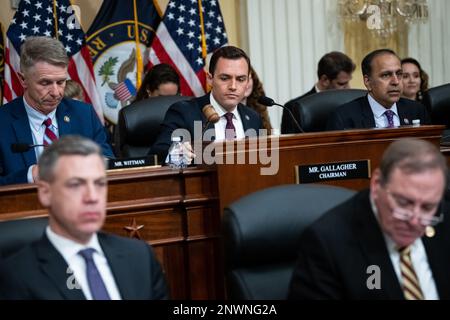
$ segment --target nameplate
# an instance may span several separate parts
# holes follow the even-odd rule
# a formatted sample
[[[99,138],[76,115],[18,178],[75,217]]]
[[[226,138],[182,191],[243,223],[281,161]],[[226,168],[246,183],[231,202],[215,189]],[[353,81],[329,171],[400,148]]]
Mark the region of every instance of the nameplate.
[[[145,157],[133,158],[111,159],[108,160],[108,170],[135,168],[141,167],[156,166],[157,164],[157,157],[155,156],[147,156]]]
[[[358,160],[354,161],[350,161],[334,163],[328,163],[304,165],[296,166],[296,184],[309,183],[314,183],[326,181],[339,180],[362,179],[369,179],[371,174],[370,167],[370,160]]]

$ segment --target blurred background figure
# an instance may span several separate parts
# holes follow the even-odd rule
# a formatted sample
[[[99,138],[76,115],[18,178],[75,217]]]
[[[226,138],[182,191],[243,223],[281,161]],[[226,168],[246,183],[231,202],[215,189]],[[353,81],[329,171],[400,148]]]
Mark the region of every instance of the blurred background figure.
[[[406,58],[401,61],[403,76],[402,80],[403,82],[403,91],[402,95],[403,97],[411,100],[422,101],[423,94],[428,88],[428,83],[429,77],[427,73],[422,69],[420,63],[416,59],[412,58]]]
[[[159,64],[154,66],[149,70],[145,76],[141,86],[136,96],[135,101],[139,101],[154,96],[159,96],[178,95],[180,92],[180,80],[178,74],[174,68],[167,64]]]
[[[262,120],[263,126],[264,129],[268,130],[268,134],[270,134],[273,128],[272,128],[269,115],[267,109],[267,107],[259,103],[258,104],[258,100],[261,96],[265,96],[265,92],[263,88],[263,85],[252,66],[250,73],[249,83],[247,87],[245,92],[245,96],[241,103],[253,109],[258,112]]]
[[[67,98],[74,99],[80,101],[85,102],[85,100],[83,90],[80,84],[73,80],[69,79],[66,81],[66,85],[64,91],[64,97]]]

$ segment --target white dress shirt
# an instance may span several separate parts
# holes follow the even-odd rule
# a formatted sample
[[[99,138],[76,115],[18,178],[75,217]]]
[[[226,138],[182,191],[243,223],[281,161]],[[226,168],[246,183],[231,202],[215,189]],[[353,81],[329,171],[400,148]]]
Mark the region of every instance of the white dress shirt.
[[[215,124],[215,141],[220,141],[225,140],[225,130],[227,121],[224,115],[228,112],[215,100],[212,93],[210,95],[210,102],[213,107],[221,119]],[[232,112],[233,116],[233,124],[235,128],[236,134],[236,139],[241,139],[245,138],[245,133],[240,115],[236,106]]]
[[[388,121],[386,116],[384,113],[389,109],[387,109],[380,104],[369,94],[368,97],[369,104],[371,108],[374,115],[375,124],[376,128],[387,128],[388,126]],[[394,103],[390,110],[394,112],[394,114],[393,119],[395,128],[400,126],[400,120],[396,103]]]
[[[411,249],[410,256],[415,271],[425,300],[438,300],[439,296],[436,287],[435,281],[430,267],[425,249],[421,238],[420,238],[410,245]],[[383,232],[383,234],[390,258],[392,264],[400,284],[401,286],[403,281],[400,268],[400,254],[395,243],[388,235]],[[372,198],[370,198],[372,209],[378,221],[378,213],[377,208]],[[384,277],[382,273],[380,277]]]
[[[72,275],[74,275],[84,294],[87,300],[92,300],[92,295],[90,291],[86,274],[86,264],[84,258],[79,253],[79,251],[87,248],[91,248],[95,249],[93,256],[95,264],[101,276],[109,295],[112,300],[121,300],[121,296],[113,275],[103,251],[98,241],[97,234],[94,234],[89,242],[85,245],[73,241],[57,234],[51,230],[50,226],[47,226],[46,230],[46,234],[50,242],[63,257],[68,265],[70,269],[67,275],[68,279]]]
[[[46,126],[42,123],[48,118],[50,118],[52,122],[52,130],[58,137],[59,135],[58,125],[56,117],[56,109],[51,112],[47,115],[42,114],[33,108],[27,103],[25,98],[23,96],[23,101],[28,118],[28,120],[32,134],[33,144],[43,144],[43,142]],[[32,166],[28,167],[27,179],[29,183],[33,183],[34,181],[32,174]],[[43,147],[35,147],[34,150],[36,155],[36,159],[38,160],[44,149]],[[18,142],[23,143],[23,140]]]

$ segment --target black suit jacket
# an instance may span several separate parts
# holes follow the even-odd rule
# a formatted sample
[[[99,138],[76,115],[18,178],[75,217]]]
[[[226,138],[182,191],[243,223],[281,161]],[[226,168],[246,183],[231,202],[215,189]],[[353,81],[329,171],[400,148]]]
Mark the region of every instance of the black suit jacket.
[[[293,121],[291,116],[290,115],[287,111],[283,109],[281,125],[281,133],[283,134],[300,133],[300,132],[297,127]],[[297,102],[299,100],[307,96],[317,93],[315,86],[311,89],[311,90],[301,96],[291,100],[286,103],[285,107],[290,110],[293,114],[297,121],[300,121],[298,113]]]
[[[86,299],[81,289],[69,289],[66,282],[73,283],[67,270],[68,266],[63,257],[50,242],[45,234],[42,238],[5,260],[0,270],[0,299],[61,300],[59,299],[77,300]],[[98,239],[107,259],[122,299],[144,300],[157,299],[167,299],[168,296],[165,279],[160,266],[151,249],[145,242],[102,233],[98,233]]]
[[[337,108],[329,118],[327,124],[327,130],[341,130],[352,129],[375,128],[375,119],[367,97],[365,96],[354,100]],[[420,119],[420,124],[423,125],[431,124],[430,118],[425,106],[412,100],[401,98],[397,103],[397,107],[401,125],[412,125],[412,120]]]
[[[205,129],[214,128],[213,124],[208,122],[202,111],[202,109],[205,105],[210,104],[210,95],[208,94],[204,96],[190,100],[177,102],[171,106],[166,113],[164,120],[161,126],[160,132],[156,141],[151,148],[150,153],[158,155],[163,162],[166,157],[171,144],[171,137],[174,130],[182,128],[189,131],[192,141],[197,138],[194,134],[195,122],[201,122],[200,129]],[[246,106],[239,104],[238,109],[242,122],[244,130],[254,129],[258,133],[258,129],[263,129],[262,121],[258,113]],[[202,132],[196,132],[200,139]]]
[[[389,256],[382,232],[371,208],[369,197],[369,191],[365,190],[358,193],[350,199],[327,213],[301,234],[299,256],[290,286],[289,299],[404,299],[403,293]],[[445,221],[436,227],[436,235],[432,238],[423,237],[422,239],[440,299],[450,299],[450,264],[449,221]],[[380,266],[381,274],[381,290],[369,290],[366,283],[372,272],[367,273],[367,268],[372,265]]]

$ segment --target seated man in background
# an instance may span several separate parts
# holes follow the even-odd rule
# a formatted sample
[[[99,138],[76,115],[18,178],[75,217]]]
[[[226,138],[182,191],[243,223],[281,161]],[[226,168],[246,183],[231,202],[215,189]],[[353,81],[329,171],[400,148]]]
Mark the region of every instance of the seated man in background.
[[[0,185],[19,183],[34,182],[37,175],[35,164],[43,150],[42,144],[46,147],[59,137],[69,134],[78,134],[89,138],[95,141],[101,146],[104,156],[114,158],[112,150],[107,141],[106,132],[92,106],[75,100],[64,99],[65,82],[68,76],[68,67],[69,61],[65,48],[58,40],[46,37],[30,37],[22,44],[21,51],[19,78],[24,89],[24,97],[19,97],[0,108]],[[17,149],[11,148],[16,144],[29,145],[41,145],[34,148]]]
[[[91,300],[128,299],[167,299],[167,288],[161,268],[154,255],[150,246],[142,241],[115,236],[100,232],[106,218],[107,180],[103,155],[98,145],[88,139],[77,136],[66,136],[46,148],[38,163],[39,172],[38,195],[40,202],[49,212],[49,223],[42,238],[9,257],[4,262],[0,271],[0,299],[87,299]]]
[[[374,171],[370,184],[370,190],[361,191],[347,201],[326,213],[308,228],[300,237],[298,262],[292,277],[289,298],[294,299],[450,299],[450,222],[448,218],[444,219],[441,204],[446,182],[447,166],[445,158],[435,146],[426,141],[414,139],[405,139],[394,142],[386,149],[379,168]]]
[[[208,126],[215,127],[215,140],[236,139],[245,138],[247,129],[259,130],[263,128],[261,119],[257,112],[240,103],[244,98],[245,93],[249,80],[251,64],[250,60],[244,51],[236,47],[226,46],[216,50],[211,58],[209,67],[208,80],[212,87],[211,92],[201,97],[186,101],[177,102],[168,109],[161,127],[157,140],[151,148],[150,153],[158,155],[160,159],[165,159],[171,144],[171,137],[174,130],[179,129],[185,129],[189,132],[192,140],[195,136],[194,129],[195,122],[200,122],[203,127]],[[219,117],[219,121],[214,124],[208,122],[202,108],[210,104]],[[197,136],[203,136],[203,132],[197,132]]]
[[[180,80],[178,74],[174,68],[167,64],[159,64],[152,67],[146,74],[139,90],[136,96],[135,101],[139,101],[150,97],[159,96],[178,95],[180,92]]]
[[[430,118],[425,107],[421,104],[401,97],[403,86],[402,78],[403,74],[400,60],[394,51],[387,49],[380,49],[370,53],[362,60],[362,71],[365,85],[368,90],[368,95],[354,100],[339,107],[331,114],[326,125],[328,130],[340,130],[364,128],[390,128],[397,127],[401,125],[412,125],[414,120],[418,120],[422,125],[431,123]]]
[[[349,57],[343,53],[334,51],[326,54],[319,61],[317,70],[318,80],[314,87],[309,91],[303,95],[289,101],[285,106],[295,114],[296,105],[298,100],[310,95],[327,90],[340,89],[349,89],[352,76],[356,66],[350,57]],[[297,128],[292,119],[285,109],[283,111],[281,127],[281,132],[284,134],[295,133],[299,133]]]
[[[73,80],[69,79],[67,80],[66,80],[64,92],[64,97],[67,98],[76,100],[84,102],[85,101],[83,89],[79,83]]]

